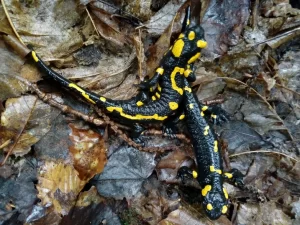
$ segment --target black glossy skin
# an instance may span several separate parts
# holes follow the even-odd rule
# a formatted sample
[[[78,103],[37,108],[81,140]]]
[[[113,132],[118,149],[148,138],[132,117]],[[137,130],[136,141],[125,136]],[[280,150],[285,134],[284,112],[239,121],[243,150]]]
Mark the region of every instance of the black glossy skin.
[[[210,166],[214,166],[215,169],[223,171],[222,163],[222,159],[220,155],[220,151],[215,152],[214,142],[217,140],[214,133],[212,129],[208,129],[207,135],[204,135],[204,131],[208,124],[204,117],[201,114],[201,110],[197,97],[193,93],[186,91],[184,95],[184,102],[185,120],[191,139],[195,153],[197,164],[197,172],[198,174],[197,179],[200,184],[204,189],[206,185],[211,185],[211,190],[203,197],[203,201],[202,203],[207,215],[211,219],[215,219],[219,218],[222,214],[222,207],[227,206],[228,202],[224,194],[223,187],[223,175],[216,172],[210,172]],[[214,209],[208,210],[206,206],[210,203]],[[185,81],[185,85],[189,86],[188,81]],[[191,104],[194,106],[191,108]]]

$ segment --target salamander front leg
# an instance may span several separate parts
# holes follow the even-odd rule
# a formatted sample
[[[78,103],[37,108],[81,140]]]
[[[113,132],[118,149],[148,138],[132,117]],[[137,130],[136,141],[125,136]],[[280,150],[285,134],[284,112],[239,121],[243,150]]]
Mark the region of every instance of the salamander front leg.
[[[152,91],[157,84],[159,79],[160,75],[164,74],[163,73],[163,69],[162,68],[158,68],[154,75],[151,79],[147,80],[146,80],[138,85],[138,87],[142,90]],[[159,69],[161,69],[162,71],[158,72]]]
[[[176,138],[177,130],[178,132],[177,126],[178,122],[184,119],[185,117],[183,110],[184,109],[179,108],[177,113],[169,117],[165,120],[163,124],[162,129],[163,134],[171,138]]]
[[[225,172],[223,175],[224,178],[231,183],[238,187],[243,189],[244,185],[244,184],[243,180],[244,176],[239,170],[234,168],[235,169],[230,170],[229,172]]]
[[[184,185],[186,182],[186,181],[195,178],[193,179],[197,178],[198,175],[196,171],[194,171],[190,168],[186,166],[184,166],[180,168],[177,173],[177,179],[180,179]]]
[[[208,106],[199,102],[199,105],[201,109],[201,115],[205,117],[207,119],[214,124],[219,125],[229,121],[229,114],[219,106],[215,105]]]
[[[133,125],[133,129],[130,135],[133,141],[143,146],[145,145],[144,141],[141,137],[141,133],[146,129],[137,123],[134,123]]]

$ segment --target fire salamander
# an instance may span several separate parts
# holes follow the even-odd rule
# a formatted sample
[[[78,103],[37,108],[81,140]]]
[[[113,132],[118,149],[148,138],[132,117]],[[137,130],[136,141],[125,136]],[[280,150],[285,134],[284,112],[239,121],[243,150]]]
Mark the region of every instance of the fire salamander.
[[[243,177],[242,173],[235,169],[234,169],[228,173],[224,173],[222,160],[219,149],[219,145],[213,130],[211,129],[206,120],[204,114],[208,107],[200,105],[197,98],[192,92],[187,80],[184,79],[185,90],[183,102],[184,102],[184,108],[185,120],[191,139],[196,157],[197,167],[197,172],[193,171],[186,167],[181,167],[179,171],[179,177],[183,178],[187,173],[191,176],[197,179],[202,188],[201,194],[203,198],[202,204],[206,213],[210,219],[216,219],[227,212],[228,208],[228,194],[226,190],[223,186],[223,182],[224,178],[232,181],[238,186],[243,187]],[[212,115],[216,119],[217,115]]]
[[[143,130],[139,123],[147,123],[155,121],[164,121],[177,110],[184,94],[183,83],[184,77],[191,81],[194,80],[191,73],[193,64],[200,56],[201,49],[206,47],[207,43],[204,39],[204,30],[199,26],[190,26],[190,8],[189,6],[183,23],[183,28],[182,32],[174,43],[165,54],[160,63],[152,79],[141,85],[148,88],[157,84],[157,91],[151,96],[151,100],[146,102],[136,97],[132,100],[113,100],[96,94],[85,89],[66,79],[48,67],[34,51],[31,52],[31,56],[41,71],[45,73],[61,84],[64,87],[78,93],[91,103],[105,109],[120,119],[126,123],[133,124],[133,129],[132,138],[137,139]]]

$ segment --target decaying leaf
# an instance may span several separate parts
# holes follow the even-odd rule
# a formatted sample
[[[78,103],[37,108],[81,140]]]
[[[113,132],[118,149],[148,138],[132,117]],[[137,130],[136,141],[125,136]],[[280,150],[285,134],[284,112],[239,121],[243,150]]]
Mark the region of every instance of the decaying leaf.
[[[120,203],[113,203],[108,201],[104,198],[99,196],[95,187],[93,186],[87,191],[81,193],[78,198],[76,205],[70,212],[70,213],[62,218],[61,224],[68,225],[97,224],[102,224],[104,223],[108,225],[121,225],[120,219],[118,217],[117,211],[116,213],[116,208],[120,207]],[[121,209],[123,208],[121,205]]]
[[[13,24],[24,42],[34,45],[35,49],[44,57],[53,58],[50,56],[54,55],[57,57],[67,54],[62,49],[70,51],[70,49],[75,50],[82,46],[82,40],[77,29],[72,27],[79,21],[80,17],[76,10],[74,10],[76,4],[73,0],[61,1],[45,1],[41,2],[37,1],[25,1],[7,0],[5,3]]]
[[[109,197],[113,197],[116,199],[121,199],[124,197],[130,198],[140,191],[141,186],[144,180],[148,178],[151,174],[155,166],[154,154],[139,151],[131,147],[123,146],[122,148],[112,154],[109,158],[108,162],[103,171],[97,178],[97,183],[96,187],[101,195]]]
[[[81,180],[79,177],[79,173],[76,171],[72,165],[67,165],[60,162],[46,161],[38,170],[38,182],[37,189],[39,193],[38,196],[42,201],[42,205],[52,205],[55,212],[63,215],[67,215],[75,203],[78,195],[81,190],[84,186],[86,182]]]
[[[165,225],[172,224],[177,225],[181,224],[190,225],[205,225],[207,224],[205,218],[203,218],[200,220],[197,218],[192,217],[189,213],[184,210],[186,209],[178,209],[169,213],[167,217],[159,222],[158,225]],[[216,224],[218,224],[217,222]]]
[[[97,133],[91,130],[87,129],[80,129],[76,128],[73,124],[70,124],[71,131],[70,136],[73,145],[70,148],[70,152],[72,153],[74,162],[74,168],[78,171],[80,180],[88,180],[98,173],[102,172],[107,160],[106,158],[106,154],[103,137]]]
[[[290,218],[280,210],[277,209],[276,206],[275,202],[267,202],[269,203],[253,204],[246,204],[241,206],[237,216],[237,222],[242,224],[248,221],[252,221],[253,223],[260,224],[264,223],[267,224],[272,224],[276,225],[285,224],[292,224],[292,222]]]
[[[152,77],[155,69],[158,65],[165,52],[169,49],[171,38],[171,36],[174,31],[179,33],[179,28],[180,20],[184,12],[185,7],[181,7],[181,8],[178,13],[178,14],[175,15],[161,35],[155,44],[148,49],[148,54],[152,55],[150,56],[152,57],[148,57],[146,64],[147,64],[147,76]],[[157,26],[157,21],[155,23]]]
[[[23,155],[29,152],[32,145],[39,141],[50,129],[50,122],[53,116],[55,116],[52,112],[53,109],[48,105],[44,103],[35,96],[29,95],[17,98],[7,99],[5,106],[5,111],[1,115],[1,126],[3,127],[1,130],[1,140],[2,142],[6,141],[10,139],[12,143],[3,149],[6,151],[11,151],[11,148],[13,154],[18,156]]]
[[[193,165],[193,161],[192,159],[193,155],[194,155],[192,151],[188,151],[188,149],[185,149],[185,151],[177,150],[171,152],[162,158],[157,165],[156,168],[157,175],[159,180],[167,182],[173,182],[176,178],[178,169],[182,166],[189,166]]]
[[[34,206],[38,200],[37,195],[37,191],[35,187],[34,181],[36,180],[36,173],[37,171],[34,165],[35,158],[29,157],[28,158],[24,158],[19,161],[12,164],[8,162],[2,167],[0,167],[0,220],[1,222],[5,221],[11,224],[22,224],[29,215],[32,214],[32,210]],[[11,173],[7,170],[10,169],[12,174],[7,174],[7,173]],[[5,178],[5,173],[9,176]]]

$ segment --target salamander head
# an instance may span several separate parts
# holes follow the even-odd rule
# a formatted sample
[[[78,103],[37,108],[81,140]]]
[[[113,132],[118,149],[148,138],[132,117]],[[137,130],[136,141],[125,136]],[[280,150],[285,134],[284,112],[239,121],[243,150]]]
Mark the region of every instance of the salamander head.
[[[175,58],[181,59],[180,60],[180,64],[184,65],[193,63],[196,59],[197,60],[200,56],[201,49],[206,47],[207,43],[204,38],[204,31],[202,27],[198,26],[192,26],[187,28],[184,32],[180,34],[178,38],[174,43],[174,44],[170,49],[170,54]]]
[[[212,185],[208,184],[203,187],[202,192],[203,199],[202,203],[203,207],[208,217],[213,220],[218,219],[221,215],[226,213],[228,209],[228,195],[226,190],[219,182],[217,183],[212,183]]]

